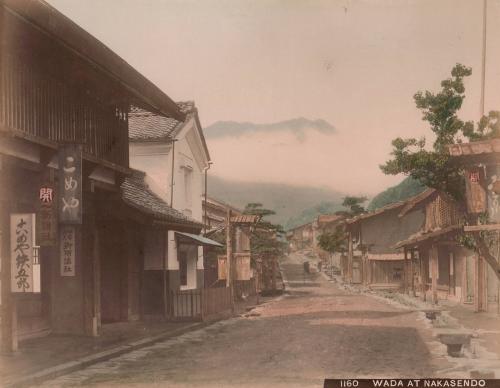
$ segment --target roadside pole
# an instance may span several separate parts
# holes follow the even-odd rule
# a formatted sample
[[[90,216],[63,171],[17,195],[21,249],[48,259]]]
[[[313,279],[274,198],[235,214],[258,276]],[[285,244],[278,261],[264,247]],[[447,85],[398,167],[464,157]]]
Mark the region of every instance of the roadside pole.
[[[227,271],[226,278],[227,278],[226,287],[229,287],[230,289],[231,307],[234,312],[234,305],[233,282],[232,259],[233,254],[232,250],[233,246],[232,230],[231,221],[231,215],[232,213],[230,208],[227,212],[226,223],[226,273]]]

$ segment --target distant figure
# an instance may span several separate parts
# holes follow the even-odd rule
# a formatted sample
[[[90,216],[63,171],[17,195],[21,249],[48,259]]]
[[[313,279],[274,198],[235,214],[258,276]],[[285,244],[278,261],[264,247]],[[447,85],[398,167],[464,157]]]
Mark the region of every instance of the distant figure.
[[[311,272],[309,270],[309,262],[307,261],[306,260],[303,264],[304,273],[307,273]]]
[[[318,265],[318,271],[321,272],[322,268],[322,261],[319,261],[317,267]]]

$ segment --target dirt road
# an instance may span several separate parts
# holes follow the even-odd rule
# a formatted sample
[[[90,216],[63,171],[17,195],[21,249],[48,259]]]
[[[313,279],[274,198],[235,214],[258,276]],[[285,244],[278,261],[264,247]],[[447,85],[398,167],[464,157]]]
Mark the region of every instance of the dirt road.
[[[320,274],[303,275],[302,257],[292,255],[282,266],[288,287],[288,293],[255,309],[248,317],[241,317],[219,322],[206,328],[119,357],[45,383],[45,387],[85,385],[108,386],[152,386],[184,387],[188,386],[211,387],[289,387],[302,386],[321,387],[324,377],[431,377],[438,366],[443,361],[432,357],[425,342],[429,339],[429,331],[417,317],[417,313],[401,310],[368,296],[350,293],[337,287]]]

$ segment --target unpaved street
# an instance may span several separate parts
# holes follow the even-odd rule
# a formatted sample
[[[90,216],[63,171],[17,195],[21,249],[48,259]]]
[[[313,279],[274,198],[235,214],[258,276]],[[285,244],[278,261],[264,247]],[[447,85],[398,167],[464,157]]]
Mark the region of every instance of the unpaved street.
[[[262,386],[322,386],[324,377],[430,377],[442,361],[432,358],[425,342],[429,340],[429,333],[416,313],[398,309],[371,297],[346,292],[328,281],[320,273],[304,276],[300,257],[292,256],[282,266],[288,283],[287,294],[261,306],[247,316],[220,322],[203,329],[119,357],[45,383],[45,387],[84,385],[110,386],[114,385],[140,386],[144,385],[169,386],[210,386],[215,387],[245,386],[249,387]]]

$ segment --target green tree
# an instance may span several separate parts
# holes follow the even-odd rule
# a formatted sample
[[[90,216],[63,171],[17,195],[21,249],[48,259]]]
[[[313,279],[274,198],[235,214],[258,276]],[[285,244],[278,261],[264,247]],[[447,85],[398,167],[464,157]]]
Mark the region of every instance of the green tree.
[[[355,216],[365,212],[365,207],[361,205],[367,201],[367,197],[366,197],[347,196],[343,198],[342,206],[348,209],[349,215],[350,216]]]
[[[323,233],[318,237],[318,245],[324,250],[331,253],[342,253],[346,251],[345,240],[346,239],[345,232],[345,225],[339,224],[334,230],[333,232]],[[346,210],[336,212],[337,215],[341,215],[348,218],[364,213],[366,209],[361,205],[367,201],[366,197],[347,196],[343,198],[342,206],[346,208]]]
[[[284,231],[282,226],[278,224],[274,224],[265,219],[266,216],[275,214],[274,210],[263,208],[263,205],[259,203],[248,203],[243,212],[245,214],[259,215],[261,218],[254,228],[251,234],[251,248],[252,254],[257,256],[270,255],[279,256],[283,255],[285,245],[283,241]]]
[[[324,250],[330,253],[344,253],[346,250],[346,236],[345,229],[343,225],[338,225],[333,232],[321,234],[318,238],[318,245]]]
[[[500,133],[499,112],[493,111],[482,117],[478,123],[462,120],[457,116],[465,98],[464,78],[472,74],[471,68],[458,64],[451,70],[451,77],[441,81],[441,90],[436,93],[418,91],[414,96],[416,106],[422,113],[423,120],[428,122],[435,137],[432,147],[427,147],[425,137],[404,139],[399,137],[392,141],[392,158],[379,167],[384,173],[393,175],[402,174],[408,175],[419,181],[424,185],[448,193],[463,205],[465,188],[464,169],[457,161],[452,159],[448,151],[449,145],[461,142],[465,139],[471,141],[498,137]],[[498,266],[495,258],[491,255],[483,232],[470,234],[472,238],[471,247],[475,248],[496,270]],[[475,218],[464,213],[470,223],[477,223]],[[500,272],[495,272],[500,279]]]

